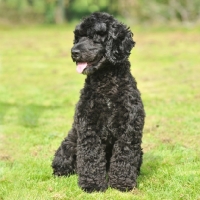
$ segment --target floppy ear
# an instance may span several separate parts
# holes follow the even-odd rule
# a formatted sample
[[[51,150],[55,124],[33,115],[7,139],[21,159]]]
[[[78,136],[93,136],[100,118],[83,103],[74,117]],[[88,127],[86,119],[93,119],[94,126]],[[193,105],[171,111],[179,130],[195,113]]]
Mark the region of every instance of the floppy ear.
[[[114,64],[121,63],[127,59],[129,57],[131,49],[134,47],[135,43],[132,38],[133,34],[124,24],[121,24],[117,22],[115,22],[111,24],[108,31],[108,38],[106,44],[106,53],[105,55],[108,60],[112,63]]]

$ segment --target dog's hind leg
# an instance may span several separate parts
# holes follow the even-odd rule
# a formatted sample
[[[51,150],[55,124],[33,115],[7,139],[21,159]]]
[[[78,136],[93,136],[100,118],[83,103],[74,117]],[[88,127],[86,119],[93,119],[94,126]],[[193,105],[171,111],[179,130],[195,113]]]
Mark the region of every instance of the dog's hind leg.
[[[76,131],[72,129],[69,133],[67,137],[63,140],[60,146],[56,152],[52,163],[53,173],[54,175],[61,176],[67,176],[76,172],[76,154],[77,140],[77,136]]]

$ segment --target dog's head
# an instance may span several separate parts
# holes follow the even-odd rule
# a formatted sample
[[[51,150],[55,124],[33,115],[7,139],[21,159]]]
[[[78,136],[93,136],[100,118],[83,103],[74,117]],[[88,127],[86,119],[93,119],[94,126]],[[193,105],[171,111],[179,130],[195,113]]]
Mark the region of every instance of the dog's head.
[[[77,64],[77,72],[85,74],[90,74],[102,67],[106,62],[110,62],[114,65],[119,64],[125,61],[129,57],[131,49],[132,49],[135,43],[132,38],[133,34],[125,25],[119,22],[110,15],[106,13],[95,12],[91,15],[83,20],[80,24],[76,26],[74,33],[74,45],[71,50],[73,62],[74,60]]]

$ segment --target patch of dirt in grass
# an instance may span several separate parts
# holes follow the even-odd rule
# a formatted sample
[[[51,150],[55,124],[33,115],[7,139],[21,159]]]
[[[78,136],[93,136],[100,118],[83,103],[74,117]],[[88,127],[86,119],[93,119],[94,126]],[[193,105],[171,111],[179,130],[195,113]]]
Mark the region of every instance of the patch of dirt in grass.
[[[161,138],[161,142],[165,144],[171,144],[172,143],[172,139],[168,138]]]
[[[143,152],[145,153],[151,151],[151,150],[156,148],[157,144],[155,143],[151,143],[149,142],[145,144],[144,143],[142,144]]]
[[[5,161],[10,161],[11,159],[11,157],[10,156],[5,154],[6,155],[0,155],[0,160]]]
[[[18,153],[18,151],[16,149],[17,143],[15,143],[16,141],[19,137],[20,136],[16,133],[13,133],[12,137],[11,138],[9,134],[8,136],[6,132],[5,132],[1,134],[0,135],[0,161],[8,163],[12,165],[14,163],[15,159],[15,155],[19,154]]]
[[[7,162],[8,162],[12,163],[13,161],[13,159],[11,155],[8,155],[10,154],[6,152],[5,149],[0,148],[0,161]]]
[[[12,160],[11,157],[6,151],[4,147],[5,145],[3,147],[3,144],[6,144],[6,137],[2,134],[0,134],[0,142],[1,140],[0,149],[0,160],[3,161],[11,161]]]
[[[52,198],[56,200],[59,200],[66,199],[66,195],[64,194],[57,193],[53,195]]]
[[[1,147],[0,150],[0,161],[11,162],[13,161],[13,158],[11,156],[11,154],[10,156],[8,152],[6,152],[6,150]]]
[[[135,188],[134,188],[129,192],[132,194],[137,195],[141,195],[141,191],[139,189]]]

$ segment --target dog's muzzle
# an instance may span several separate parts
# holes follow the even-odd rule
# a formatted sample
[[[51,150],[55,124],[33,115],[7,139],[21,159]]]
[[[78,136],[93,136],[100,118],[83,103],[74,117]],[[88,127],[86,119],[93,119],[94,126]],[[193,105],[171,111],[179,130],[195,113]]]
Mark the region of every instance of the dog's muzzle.
[[[71,51],[71,56],[74,62],[75,61],[76,61],[80,59],[81,53],[80,55],[80,50],[72,48]]]

